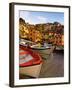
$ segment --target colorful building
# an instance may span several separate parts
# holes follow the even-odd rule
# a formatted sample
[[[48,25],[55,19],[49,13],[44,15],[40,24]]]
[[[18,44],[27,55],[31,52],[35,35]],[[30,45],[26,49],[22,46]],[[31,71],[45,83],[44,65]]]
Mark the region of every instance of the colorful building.
[[[19,34],[20,38],[22,38],[27,39],[28,37],[29,30],[28,29],[24,20],[20,18],[19,23]]]
[[[64,46],[64,26],[56,22],[54,23],[38,24],[34,25],[28,24],[22,19],[20,18],[19,28],[19,32],[20,38],[28,39],[28,40],[38,43],[39,42],[40,43],[44,41],[42,40],[49,42],[47,43],[51,43],[58,46]]]

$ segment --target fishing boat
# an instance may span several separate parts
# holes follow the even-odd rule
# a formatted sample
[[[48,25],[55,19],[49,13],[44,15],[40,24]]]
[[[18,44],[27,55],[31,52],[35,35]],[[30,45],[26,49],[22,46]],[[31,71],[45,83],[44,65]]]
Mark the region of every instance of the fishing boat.
[[[37,52],[38,53],[39,53],[42,58],[42,59],[47,60],[48,60],[49,57],[53,57],[53,53],[55,46],[54,46],[50,44],[47,44],[49,45],[39,47],[34,45],[30,47],[32,48],[32,50]]]
[[[19,70],[20,74],[24,75],[22,74],[34,77],[39,77],[40,72],[42,64],[42,60],[41,56],[37,53],[31,50],[33,49],[26,47],[22,45],[20,45],[19,56],[19,68],[20,66]]]

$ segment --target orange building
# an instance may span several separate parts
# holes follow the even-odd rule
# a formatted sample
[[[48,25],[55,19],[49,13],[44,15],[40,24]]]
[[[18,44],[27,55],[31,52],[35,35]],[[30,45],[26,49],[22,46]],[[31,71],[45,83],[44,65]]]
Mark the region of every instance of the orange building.
[[[58,46],[64,46],[64,35],[60,34],[55,34],[54,39],[54,44]]]

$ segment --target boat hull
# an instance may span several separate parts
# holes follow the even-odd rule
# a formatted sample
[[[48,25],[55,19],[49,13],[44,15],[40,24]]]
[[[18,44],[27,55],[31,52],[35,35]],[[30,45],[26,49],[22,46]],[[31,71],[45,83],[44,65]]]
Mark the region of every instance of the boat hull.
[[[40,72],[42,64],[41,62],[39,65],[35,65],[26,67],[20,67],[19,70],[20,74],[25,75],[26,75],[33,77],[37,77],[35,78],[39,77]]]

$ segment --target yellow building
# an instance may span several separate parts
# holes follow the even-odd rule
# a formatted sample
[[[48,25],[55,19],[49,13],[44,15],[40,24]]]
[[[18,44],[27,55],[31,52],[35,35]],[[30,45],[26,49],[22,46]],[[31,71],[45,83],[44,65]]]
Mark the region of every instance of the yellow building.
[[[20,37],[23,38],[28,38],[28,34],[29,32],[26,26],[24,25],[20,25],[20,29],[18,30],[20,30],[19,34],[20,32]]]
[[[28,38],[28,34],[29,32],[25,22],[22,18],[20,18],[19,23],[19,34],[20,38],[26,38],[27,39]]]
[[[34,25],[30,25],[28,29],[29,31],[29,35],[28,33],[29,40],[33,41],[34,43],[35,39],[35,30]]]
[[[41,42],[42,40],[42,34],[38,31],[36,29],[35,34],[35,42]]]

